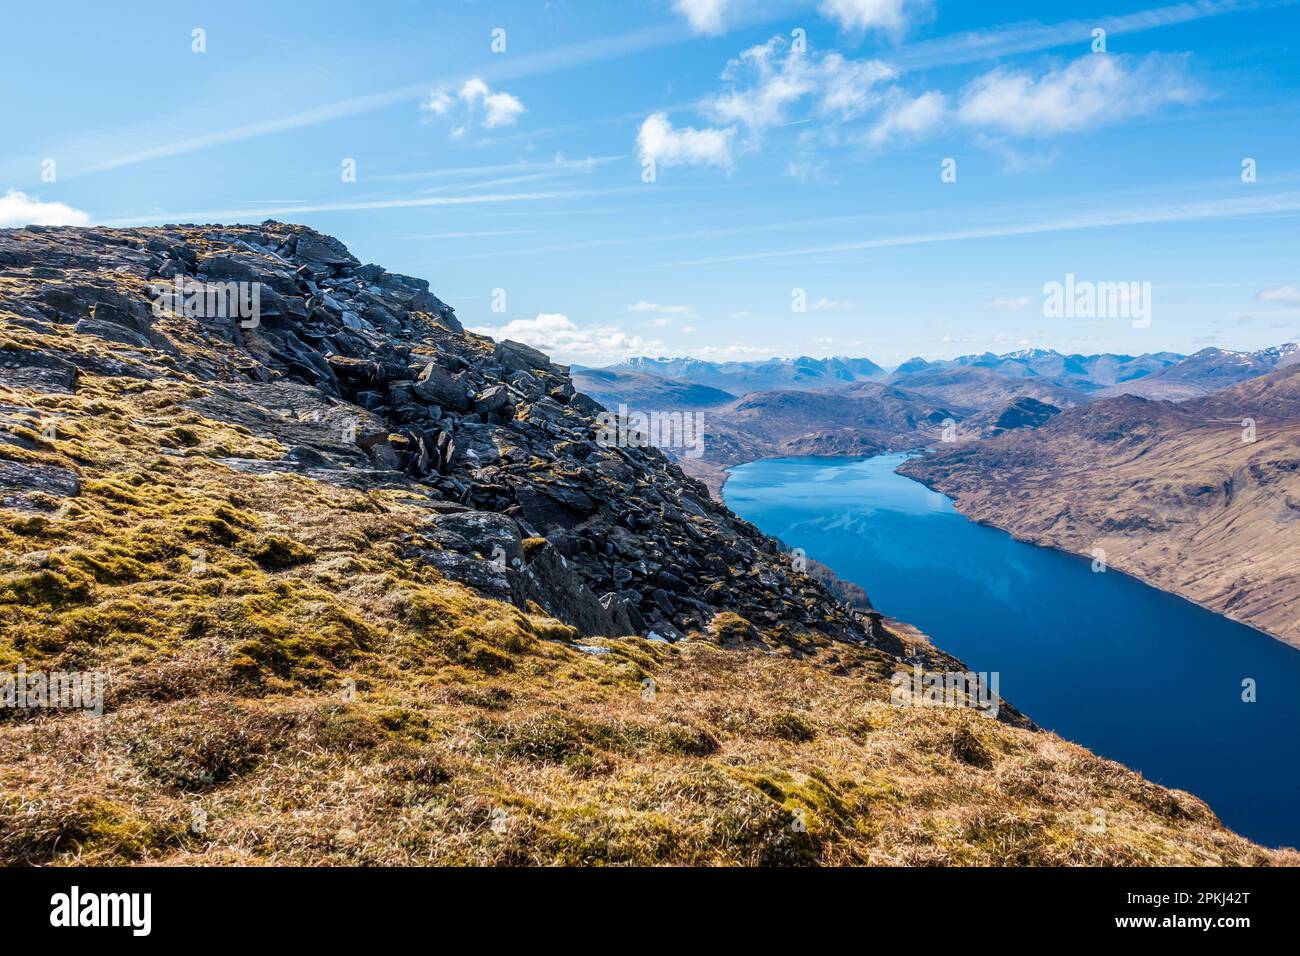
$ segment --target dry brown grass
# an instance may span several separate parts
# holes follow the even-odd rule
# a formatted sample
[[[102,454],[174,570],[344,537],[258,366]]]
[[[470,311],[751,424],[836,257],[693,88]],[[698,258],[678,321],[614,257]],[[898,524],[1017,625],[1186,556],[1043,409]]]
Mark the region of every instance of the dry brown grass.
[[[894,661],[880,651],[825,647],[810,658],[721,646],[748,623],[731,619],[677,647],[632,638],[596,641],[610,652],[595,656],[572,647],[572,629],[481,597],[400,556],[402,540],[424,513],[400,493],[347,491],[298,477],[261,478],[227,469],[217,457],[279,458],[280,446],[180,407],[204,391],[201,383],[87,378],[73,397],[0,389],[0,402],[60,419],[59,438],[47,442],[36,427],[12,429],[22,442],[0,444],[0,459],[72,467],[84,485],[67,509],[0,510],[0,669],[97,669],[110,675],[105,716],[6,713],[0,721],[0,862],[12,864],[1289,864],[1297,854],[1264,850],[1224,829],[1195,797],[1167,790],[1047,733],[1014,729],[966,711],[897,708],[887,701]],[[194,549],[205,551],[206,571],[191,573]]]

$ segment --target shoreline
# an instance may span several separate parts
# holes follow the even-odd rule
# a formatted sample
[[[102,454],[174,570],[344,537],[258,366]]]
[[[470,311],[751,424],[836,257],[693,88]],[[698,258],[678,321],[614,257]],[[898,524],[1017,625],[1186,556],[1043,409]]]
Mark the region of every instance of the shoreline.
[[[1138,574],[1120,567],[1118,563],[1108,561],[1107,568],[1160,592],[1181,599],[1219,617],[1248,628],[1265,637],[1300,652],[1300,645],[1251,622],[1214,608],[1173,588],[1164,586]],[[1018,542],[1086,560],[1088,556],[1084,553],[1060,547],[1020,534],[1005,526],[973,517],[962,510],[958,501],[941,489],[921,479],[894,471],[897,474],[947,498],[962,517],[975,524],[1002,532]],[[733,469],[759,461],[772,461],[795,458],[823,458],[829,461],[841,461],[868,460],[886,454],[896,454],[925,449],[907,449],[870,456],[837,456],[833,455],[794,456],[786,455],[740,462],[722,469],[723,479],[718,492],[720,502],[725,505],[725,487]],[[852,582],[865,589],[867,585],[862,582]]]

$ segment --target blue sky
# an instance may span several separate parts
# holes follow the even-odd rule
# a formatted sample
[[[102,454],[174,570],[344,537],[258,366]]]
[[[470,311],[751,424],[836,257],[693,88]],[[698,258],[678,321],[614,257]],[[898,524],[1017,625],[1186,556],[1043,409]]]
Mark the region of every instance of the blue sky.
[[[360,259],[426,278],[470,327],[532,342],[563,361],[599,365],[637,354],[746,359],[785,355],[866,355],[881,363],[1037,346],[1084,352],[1260,348],[1300,337],[1300,9],[1291,2],[954,2],[950,0],[670,0],[277,4],[55,3],[11,5],[0,49],[6,91],[0,157],[0,226],[36,221],[131,225],[178,221],[299,221],[341,237]],[[1140,329],[1124,318],[1045,318],[1043,286],[1070,274],[1094,282],[1151,282],[1151,325]],[[1244,159],[1255,160],[1256,181],[1242,182]],[[1094,51],[1093,30],[1105,29],[1105,52]],[[943,182],[944,161],[955,160],[956,181]]]

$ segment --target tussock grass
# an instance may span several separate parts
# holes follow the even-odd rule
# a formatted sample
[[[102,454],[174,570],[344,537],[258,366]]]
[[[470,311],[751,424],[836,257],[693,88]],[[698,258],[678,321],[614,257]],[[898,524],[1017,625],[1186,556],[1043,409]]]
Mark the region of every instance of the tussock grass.
[[[205,392],[201,382],[84,378],[74,396],[0,389],[0,403],[28,410],[0,459],[72,469],[82,481],[80,496],[0,512],[0,669],[95,669],[109,675],[105,715],[7,712],[0,721],[0,862],[11,864],[939,864],[1296,864],[1296,852],[1264,850],[1224,829],[1200,800],[1159,786],[1050,734],[1008,727],[967,711],[896,708],[887,699],[894,659],[870,649],[825,646],[798,656],[733,614],[675,647],[631,637],[593,641],[611,651],[597,657],[572,648],[575,632],[559,622],[483,598],[402,557],[403,541],[424,514],[400,493],[349,491],[290,475],[263,477],[232,470],[219,458],[279,459],[286,449],[180,406]],[[61,423],[53,441],[44,439],[39,420],[53,416]]]

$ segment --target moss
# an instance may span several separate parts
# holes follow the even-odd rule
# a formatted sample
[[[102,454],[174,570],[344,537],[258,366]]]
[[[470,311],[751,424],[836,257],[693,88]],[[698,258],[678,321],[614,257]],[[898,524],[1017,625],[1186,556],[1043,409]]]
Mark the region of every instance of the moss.
[[[85,603],[90,600],[94,592],[92,577],[71,567],[60,570],[45,568],[29,573],[15,575],[0,583],[0,604],[14,604],[40,606],[56,608]]]
[[[265,569],[274,571],[281,570],[306,563],[315,558],[315,551],[291,539],[277,535],[269,535],[257,544],[251,551],[251,555],[255,561]]]
[[[710,624],[710,629],[715,638],[722,643],[730,643],[744,641],[756,636],[755,629],[749,621],[740,615],[732,612],[723,612],[714,616]]]
[[[806,720],[797,714],[787,712],[773,715],[767,720],[767,733],[774,737],[792,742],[810,742],[816,738],[816,731]]]
[[[179,842],[184,830],[172,820],[145,820],[117,802],[93,796],[80,796],[62,799],[46,795],[27,799],[9,794],[0,805],[0,863],[7,865],[42,865],[66,858],[79,861],[85,847],[93,847],[101,856],[134,861],[148,852]]]

